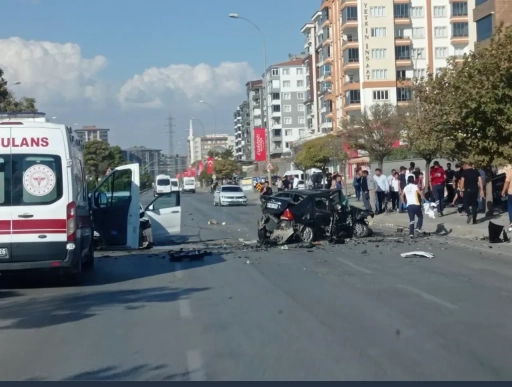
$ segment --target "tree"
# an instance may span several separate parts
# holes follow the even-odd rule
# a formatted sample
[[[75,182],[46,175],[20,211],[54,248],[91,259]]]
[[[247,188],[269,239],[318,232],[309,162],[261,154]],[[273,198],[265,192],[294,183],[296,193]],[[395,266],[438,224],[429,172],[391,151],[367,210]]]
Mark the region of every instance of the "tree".
[[[371,160],[378,163],[379,168],[382,168],[385,158],[392,154],[393,146],[400,137],[400,128],[399,117],[395,106],[389,103],[375,103],[363,111],[360,119],[350,119],[346,118],[341,120],[340,125],[346,141],[350,148],[361,150],[367,152]]]
[[[153,177],[147,172],[141,172],[140,175],[140,189],[148,189],[152,187],[153,179]]]
[[[217,178],[225,179],[230,178],[235,174],[238,169],[238,165],[235,161],[231,160],[223,159],[219,159],[221,160],[216,160],[214,164],[214,171]]]
[[[333,142],[339,144],[339,140],[333,135],[327,135],[313,139],[304,143],[298,151],[295,158],[295,163],[298,167],[300,169],[304,171],[313,168],[321,169],[324,173],[327,170],[326,167],[337,155],[336,146],[332,146]]]
[[[125,162],[122,156],[121,148],[117,146],[110,147],[108,143],[100,140],[94,140],[85,143],[83,152],[86,174],[96,184],[99,178],[105,175],[109,167],[110,168],[114,168],[124,164]]]
[[[5,112],[37,112],[37,108],[35,107],[36,101],[34,98],[22,97],[21,99],[17,100],[9,89],[8,87],[8,83],[3,77],[4,73],[2,69],[0,69],[0,111]]]

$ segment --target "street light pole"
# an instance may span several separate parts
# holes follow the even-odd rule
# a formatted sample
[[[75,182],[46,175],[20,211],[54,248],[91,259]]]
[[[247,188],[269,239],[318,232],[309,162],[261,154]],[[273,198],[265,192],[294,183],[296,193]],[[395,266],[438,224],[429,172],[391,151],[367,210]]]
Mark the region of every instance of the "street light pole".
[[[215,147],[216,142],[217,126],[217,121],[215,108],[210,104],[202,100],[201,100],[198,102],[208,106],[212,109],[214,117],[214,133],[213,144]]]
[[[251,24],[260,34],[262,40],[263,46],[264,65],[264,69],[262,83],[262,90],[263,98],[261,99],[262,103],[262,122],[265,128],[266,142],[266,152],[267,172],[267,176],[269,184],[271,183],[271,170],[267,168],[270,164],[270,129],[265,121],[267,114],[266,101],[267,103],[266,86],[267,58],[267,52],[265,36],[259,27],[254,23],[250,20],[235,13],[231,13],[228,17],[235,19],[240,19],[245,21]]]
[[[203,130],[202,132],[203,138],[205,135],[205,129],[204,125],[201,120],[194,117],[191,117],[192,120],[198,121],[201,125]]]

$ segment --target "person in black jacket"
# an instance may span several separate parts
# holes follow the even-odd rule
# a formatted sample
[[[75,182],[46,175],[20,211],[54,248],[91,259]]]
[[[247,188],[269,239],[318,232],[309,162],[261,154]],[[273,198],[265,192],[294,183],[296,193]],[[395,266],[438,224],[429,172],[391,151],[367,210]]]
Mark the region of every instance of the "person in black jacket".
[[[482,178],[480,172],[473,168],[473,164],[467,161],[464,166],[464,172],[462,173],[461,184],[461,194],[463,199],[464,207],[467,217],[467,223],[477,224],[478,204],[478,199],[485,197]]]
[[[402,166],[401,165],[400,170],[399,178],[400,184],[399,206],[399,210],[400,214],[405,212],[406,204],[402,201],[401,194],[406,186],[407,184],[406,178],[407,174],[407,170],[406,167]]]

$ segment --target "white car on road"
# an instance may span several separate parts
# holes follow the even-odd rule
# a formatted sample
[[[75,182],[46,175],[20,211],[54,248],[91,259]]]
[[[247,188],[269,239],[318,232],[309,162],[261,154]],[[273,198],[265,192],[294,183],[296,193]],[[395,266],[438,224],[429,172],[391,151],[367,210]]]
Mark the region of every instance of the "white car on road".
[[[214,194],[214,206],[237,205],[247,205],[247,197],[245,193],[240,186],[236,185],[223,185],[218,187]]]

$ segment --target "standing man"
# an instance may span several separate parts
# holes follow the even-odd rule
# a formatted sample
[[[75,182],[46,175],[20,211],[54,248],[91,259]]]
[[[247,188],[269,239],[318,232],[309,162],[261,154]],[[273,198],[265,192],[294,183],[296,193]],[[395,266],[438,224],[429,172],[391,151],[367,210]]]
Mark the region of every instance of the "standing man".
[[[453,184],[455,175],[455,171],[451,169],[451,163],[447,163],[447,167],[445,171],[446,175],[446,179],[447,199],[447,203],[452,203],[455,197],[455,188]]]
[[[273,193],[272,189],[270,188],[268,180],[267,182],[266,180],[262,189],[261,188],[260,196],[271,196]]]
[[[370,193],[369,188],[369,176],[368,171],[364,170],[363,172],[362,170],[361,183],[361,191],[363,203],[366,210],[371,212],[372,210]]]
[[[389,190],[389,184],[388,180],[386,176],[382,174],[382,170],[380,168],[376,168],[374,178],[376,185],[376,195],[377,199],[376,208],[376,214],[380,214],[384,212],[383,206],[384,204],[386,194],[388,194]]]
[[[508,168],[507,168],[505,172],[506,174],[506,179],[501,193],[502,197],[508,196],[507,197],[508,210],[509,220],[509,224],[508,231],[512,233],[512,183],[511,185],[512,179],[512,169]]]
[[[467,161],[464,165],[464,171],[462,174],[461,183],[461,194],[463,199],[464,209],[466,213],[468,225],[471,223],[476,224],[478,211],[478,201],[479,197],[485,197],[484,193],[483,182],[479,171],[473,168],[473,164]]]
[[[405,212],[405,210],[406,206],[401,194],[405,188],[407,184],[407,180],[408,176],[407,175],[407,171],[406,167],[402,166],[400,168],[399,180],[400,182],[400,189],[399,194],[400,192],[399,199],[399,213],[401,213]]]
[[[446,173],[440,165],[439,161],[434,161],[433,167],[430,172],[430,187],[435,199],[438,214],[440,217],[444,216],[443,212],[444,202],[444,196],[446,180]]]
[[[420,234],[423,234],[422,226],[423,224],[423,216],[421,203],[421,199],[426,200],[426,199],[423,193],[415,183],[414,185],[414,177],[410,176],[408,178],[407,185],[401,194],[402,200],[407,202],[407,210],[409,217],[410,222],[409,227],[410,238],[414,238],[415,234],[415,231]],[[415,228],[415,218],[418,217],[416,231]]]

